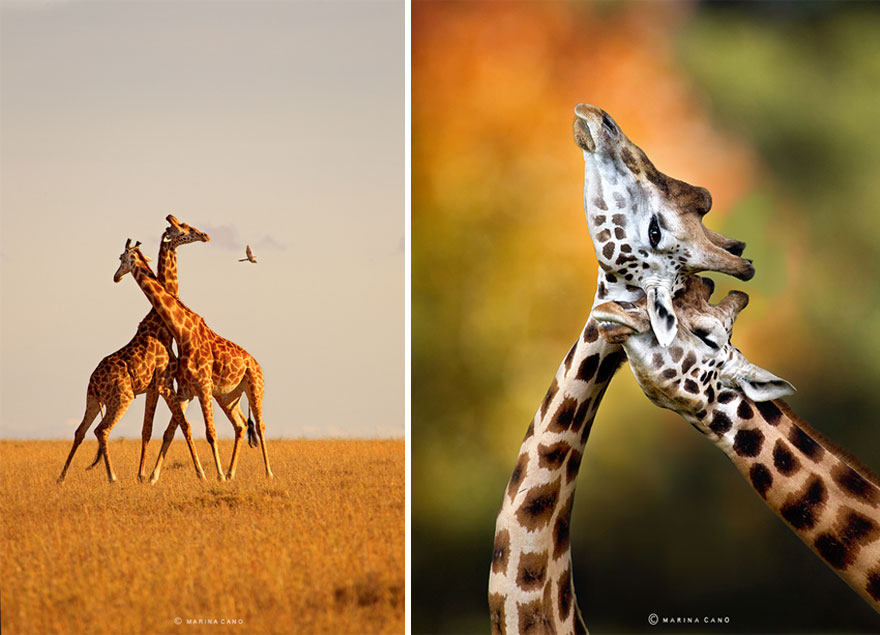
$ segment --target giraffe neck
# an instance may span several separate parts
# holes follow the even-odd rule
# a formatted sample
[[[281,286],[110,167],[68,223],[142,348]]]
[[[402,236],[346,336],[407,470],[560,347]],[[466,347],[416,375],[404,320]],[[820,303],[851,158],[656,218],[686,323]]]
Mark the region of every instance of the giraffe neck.
[[[172,241],[168,240],[163,236],[160,246],[157,267],[157,279],[164,287],[167,292],[175,297],[179,296],[179,290],[177,264],[177,244]]]
[[[178,298],[168,292],[146,264],[137,262],[131,271],[133,276],[160,318],[176,340],[181,349],[189,342],[194,320],[192,318],[195,314],[183,305]]]
[[[600,337],[594,320],[589,318],[580,336],[564,359],[541,405],[530,424],[511,478],[506,489],[497,521],[489,586],[489,599],[493,633],[548,632],[587,632],[575,598],[569,539],[570,521],[577,475],[594,418],[611,378],[625,358],[620,346],[608,343]]]
[[[824,439],[804,422],[781,400],[756,403],[736,392],[721,392],[712,409],[687,418],[694,424],[710,422],[708,428],[718,436],[713,442],[725,453],[771,509],[851,587],[880,613],[880,480],[843,451]]]

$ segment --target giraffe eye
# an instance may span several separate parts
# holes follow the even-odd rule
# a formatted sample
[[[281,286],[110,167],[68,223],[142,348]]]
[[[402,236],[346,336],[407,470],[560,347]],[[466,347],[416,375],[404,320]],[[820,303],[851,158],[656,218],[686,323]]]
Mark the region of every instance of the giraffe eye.
[[[648,233],[649,241],[652,248],[656,249],[660,241],[662,235],[657,218],[656,216],[652,216],[649,226]]]
[[[713,349],[718,349],[719,347],[711,337],[709,331],[704,329],[698,328],[692,330],[692,334],[699,338],[702,342],[708,346]]]
[[[611,136],[616,137],[618,133],[618,129],[614,123],[607,114],[603,113],[602,122],[602,126],[608,131]]]

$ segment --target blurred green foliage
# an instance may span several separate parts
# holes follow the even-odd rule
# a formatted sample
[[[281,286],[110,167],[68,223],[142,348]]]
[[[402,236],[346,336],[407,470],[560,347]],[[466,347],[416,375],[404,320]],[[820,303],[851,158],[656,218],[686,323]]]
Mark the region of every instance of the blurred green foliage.
[[[595,288],[595,262],[582,211],[582,160],[570,134],[573,104],[586,100],[606,108],[664,171],[710,188],[717,203],[706,225],[746,242],[759,274],[748,284],[717,276],[719,298],[731,287],[746,290],[753,301],[738,321],[734,341],[755,362],[788,379],[800,389],[790,403],[809,423],[880,469],[880,395],[872,388],[880,378],[880,254],[875,243],[880,215],[880,12],[871,4],[646,4],[492,3],[416,3],[413,8],[412,505],[413,632],[487,632],[486,592],[495,518],[522,437],[559,364],[585,322]],[[575,582],[580,604],[594,632],[645,632],[648,614],[729,617],[729,624],[703,626],[685,632],[878,632],[879,618],[772,514],[717,450],[673,413],[657,409],[645,399],[624,366],[602,404],[582,465],[572,526]]]

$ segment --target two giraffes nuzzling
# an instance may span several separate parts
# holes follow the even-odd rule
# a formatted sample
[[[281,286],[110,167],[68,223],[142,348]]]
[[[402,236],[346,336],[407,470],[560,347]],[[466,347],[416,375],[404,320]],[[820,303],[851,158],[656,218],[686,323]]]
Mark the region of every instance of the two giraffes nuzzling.
[[[150,482],[156,483],[169,446],[178,426],[183,431],[198,477],[205,478],[185,415],[186,406],[194,397],[199,400],[219,480],[232,479],[235,474],[240,444],[247,429],[249,445],[261,447],[267,477],[272,477],[264,436],[265,428],[262,417],[263,377],[259,364],[246,350],[212,331],[201,317],[179,301],[176,247],[195,242],[209,242],[209,236],[169,215],[166,219],[169,225],[162,234],[158,259],[158,273],[154,274],[137,244],[127,241],[113,280],[117,282],[130,272],[153,307],[139,325],[133,339],[122,348],[101,360],[89,379],[85,414],[75,433],[73,444],[58,480],[63,483],[75,453],[98,414],[105,409],[100,423],[95,431],[99,444],[92,468],[103,458],[109,481],[117,480],[109,456],[107,440],[111,429],[122,417],[137,395],[147,393],[138,476],[142,482],[145,478],[145,461],[158,399],[161,395],[172,414]],[[229,469],[225,473],[221,466],[213,418],[212,397],[216,400],[236,431]],[[253,419],[245,417],[239,406],[242,394],[247,396]],[[172,341],[177,341],[179,357],[172,350]]]
[[[528,428],[497,517],[488,595],[492,632],[587,632],[575,597],[570,551],[571,515],[576,479],[594,418],[613,374],[627,359],[641,388],[654,404],[678,412],[726,454],[769,507],[851,587],[880,612],[880,480],[853,457],[827,441],[796,416],[780,398],[795,391],[788,382],[750,363],[730,341],[733,321],[749,301],[745,293],[733,291],[714,307],[708,302],[714,288],[711,281],[694,275],[701,271],[719,271],[747,281],[755,274],[751,261],[741,258],[745,245],[707,229],[701,221],[712,205],[708,191],[660,173],[641,149],[630,141],[607,112],[583,103],[575,108],[574,137],[585,159],[584,207],[599,266],[597,290],[588,322],[560,366],[545,397]]]

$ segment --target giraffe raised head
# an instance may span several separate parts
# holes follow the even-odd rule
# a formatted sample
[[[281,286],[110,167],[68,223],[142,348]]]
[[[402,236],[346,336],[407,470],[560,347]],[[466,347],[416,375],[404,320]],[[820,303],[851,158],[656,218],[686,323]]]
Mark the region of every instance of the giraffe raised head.
[[[130,237],[126,242],[124,251],[120,256],[120,265],[113,277],[114,282],[118,283],[125,275],[133,270],[139,260],[148,268],[150,267],[146,263],[151,262],[150,258],[142,254],[140,250],[140,240],[132,246]]]
[[[707,407],[728,398],[726,391],[740,389],[751,401],[762,402],[780,398],[793,393],[795,389],[789,382],[751,363],[731,341],[732,326],[738,314],[748,304],[748,295],[739,291],[732,291],[717,305],[708,304],[714,285],[710,279],[690,275],[685,281],[685,286],[672,300],[678,317],[678,330],[671,346],[661,346],[651,327],[646,298],[635,302],[607,302],[593,309],[600,333],[608,342],[623,344],[633,373],[649,399],[658,406],[678,411],[704,432],[719,430],[711,428],[714,422],[706,419]]]
[[[173,247],[194,242],[209,242],[210,238],[208,234],[197,229],[185,223],[181,223],[174,216],[169,214],[166,218],[169,225],[165,230],[162,237],[163,243],[170,243]]]
[[[751,261],[741,258],[745,244],[709,230],[702,223],[702,218],[711,209],[711,196],[707,190],[670,177],[658,171],[642,150],[629,140],[613,119],[604,110],[588,104],[578,104],[575,109],[574,139],[583,152],[585,164],[584,207],[598,262],[604,273],[597,291],[598,300],[633,300],[646,294],[651,324],[660,344],[668,347],[677,332],[677,317],[673,309],[672,297],[682,286],[687,275],[701,271],[719,271],[747,281],[755,274]]]

